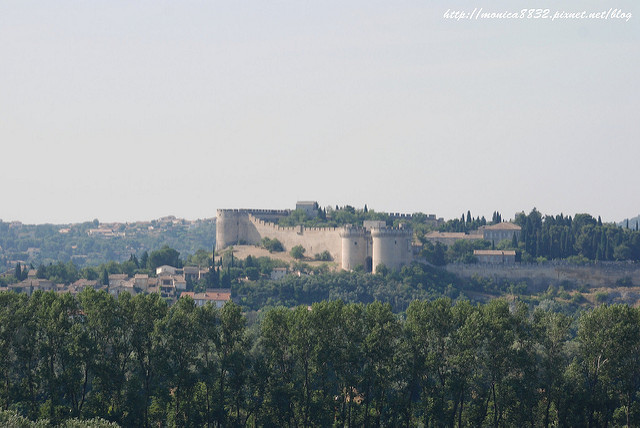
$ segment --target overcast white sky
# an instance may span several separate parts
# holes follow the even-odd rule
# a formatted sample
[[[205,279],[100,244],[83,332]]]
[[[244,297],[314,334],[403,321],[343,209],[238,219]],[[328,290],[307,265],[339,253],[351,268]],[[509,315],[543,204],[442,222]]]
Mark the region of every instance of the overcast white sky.
[[[0,219],[36,223],[145,220],[171,214],[191,219],[215,216],[216,208],[293,208],[296,200],[316,200],[322,205],[349,204],[381,211],[434,213],[447,219],[465,212],[489,217],[497,209],[506,218],[535,207],[545,214],[587,212],[612,222],[639,214],[640,150],[640,8],[635,0],[539,0],[301,1],[16,1],[0,0]],[[442,18],[447,9],[472,11],[475,6],[490,11],[550,8],[551,12],[616,8],[634,14],[630,20],[545,20],[450,21]]]

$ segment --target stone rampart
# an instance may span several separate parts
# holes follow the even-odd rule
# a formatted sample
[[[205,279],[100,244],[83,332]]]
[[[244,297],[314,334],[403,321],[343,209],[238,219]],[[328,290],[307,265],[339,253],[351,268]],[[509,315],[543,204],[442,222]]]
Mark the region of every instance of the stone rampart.
[[[305,253],[308,257],[312,257],[327,250],[331,255],[334,261],[342,261],[342,241],[340,235],[342,228],[326,227],[315,227],[307,228],[303,226],[285,227],[257,218],[249,213],[248,218],[257,236],[251,236],[252,240],[247,240],[247,243],[254,244],[258,244],[263,237],[268,237],[272,239],[278,239],[283,245],[287,251],[295,246],[300,245],[306,249]]]
[[[347,226],[341,230],[339,235],[342,239],[342,269],[351,271],[360,265],[365,266],[366,264],[367,257],[369,257],[371,252],[370,243],[370,237],[365,228],[359,227]]]
[[[413,236],[412,229],[396,228],[376,228],[371,230],[372,242],[372,260],[373,272],[375,273],[378,265],[382,264],[391,269],[396,269],[411,262],[413,256],[411,244]]]
[[[550,285],[561,286],[614,287],[621,284],[640,286],[640,263],[612,262],[602,262],[585,265],[579,265],[561,262],[550,262],[539,264],[531,264],[517,263],[513,265],[454,264],[447,265],[446,270],[460,276],[469,278],[475,275],[482,277],[491,278],[496,281],[527,282],[529,291],[534,292],[545,291]]]

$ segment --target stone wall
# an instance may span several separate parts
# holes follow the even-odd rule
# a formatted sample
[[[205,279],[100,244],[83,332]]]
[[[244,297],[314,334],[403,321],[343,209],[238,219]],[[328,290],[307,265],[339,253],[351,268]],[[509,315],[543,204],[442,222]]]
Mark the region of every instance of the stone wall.
[[[295,246],[300,245],[306,249],[305,255],[310,257],[328,250],[334,261],[341,262],[342,258],[342,240],[339,235],[342,228],[315,227],[311,228],[307,228],[303,226],[289,227],[282,227],[270,222],[264,221],[250,214],[248,217],[251,226],[247,226],[248,231],[247,237],[250,238],[246,242],[252,244],[258,244],[263,237],[268,237],[272,239],[278,239],[288,251]]]
[[[397,269],[411,262],[413,257],[411,244],[413,236],[413,232],[409,229],[399,229],[383,228],[381,229],[373,229],[371,233],[373,242],[372,255],[372,260],[373,272],[375,273],[378,265],[383,264],[390,269]]]
[[[586,265],[578,265],[566,263],[556,263],[551,262],[540,264],[491,265],[471,264],[452,264],[446,266],[446,270],[462,277],[471,277],[475,275],[500,281],[527,282],[529,291],[533,292],[544,291],[551,285],[560,286],[568,286],[613,287],[622,283],[635,286],[640,286],[640,263],[612,262],[602,262]]]

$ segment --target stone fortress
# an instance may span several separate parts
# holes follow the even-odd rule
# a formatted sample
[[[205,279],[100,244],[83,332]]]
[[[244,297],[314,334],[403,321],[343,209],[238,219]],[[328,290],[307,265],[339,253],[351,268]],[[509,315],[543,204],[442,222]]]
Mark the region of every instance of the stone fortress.
[[[220,250],[232,245],[259,245],[263,238],[278,239],[288,251],[299,244],[305,249],[305,253],[310,256],[328,251],[334,261],[339,262],[342,270],[352,270],[358,266],[363,266],[366,271],[375,273],[378,266],[383,265],[394,270],[413,261],[412,243],[413,239],[413,230],[401,226],[397,228],[388,227],[384,221],[365,221],[363,226],[325,227],[306,227],[302,225],[291,227],[278,226],[278,220],[291,214],[292,210],[238,209],[219,209],[217,213],[216,226],[216,250]],[[318,206],[317,202],[297,202],[296,209],[305,211],[311,217],[317,215]],[[393,218],[410,218],[410,215],[400,214],[392,214]]]

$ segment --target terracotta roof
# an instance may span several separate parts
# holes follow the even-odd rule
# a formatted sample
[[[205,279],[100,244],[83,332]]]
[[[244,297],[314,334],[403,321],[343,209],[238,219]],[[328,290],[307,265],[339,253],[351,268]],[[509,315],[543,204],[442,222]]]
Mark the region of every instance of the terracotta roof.
[[[516,252],[513,250],[474,250],[474,255],[493,255],[497,256],[500,255],[511,256],[511,255],[515,256]]]
[[[231,292],[206,292],[202,293],[186,292],[181,293],[181,297],[188,296],[195,300],[221,301],[226,301],[230,300]]]
[[[82,278],[76,281],[72,284],[74,287],[78,287],[93,286],[98,285],[98,280],[90,280]]]
[[[521,230],[521,227],[513,223],[507,222],[503,222],[488,226],[483,226],[483,229],[494,230]]]
[[[481,238],[481,235],[474,233],[469,234],[460,232],[440,232],[434,231],[425,235],[426,238],[436,238],[459,239],[476,239]]]

